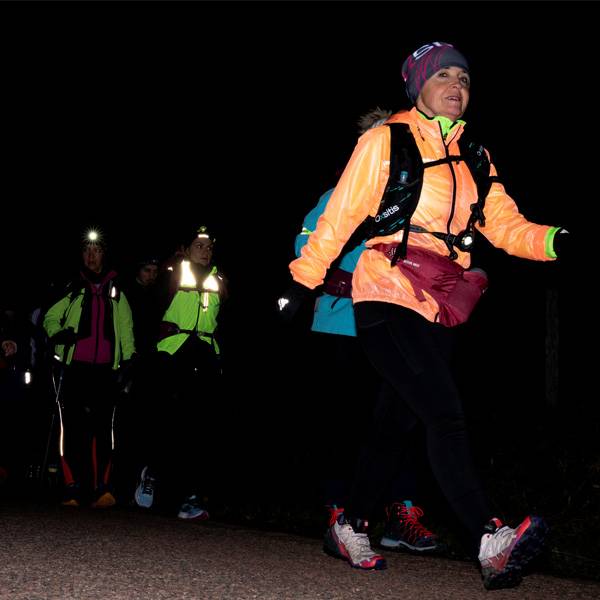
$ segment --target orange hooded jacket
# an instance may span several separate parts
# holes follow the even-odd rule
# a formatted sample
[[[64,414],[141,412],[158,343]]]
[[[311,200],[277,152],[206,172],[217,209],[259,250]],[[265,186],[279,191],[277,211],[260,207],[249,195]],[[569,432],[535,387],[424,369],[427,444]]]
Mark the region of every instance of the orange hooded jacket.
[[[390,157],[390,132],[387,126],[378,126],[362,135],[325,209],[302,251],[301,256],[290,263],[290,270],[294,280],[312,289],[323,283],[328,268],[356,228],[369,216],[375,216],[388,180]],[[410,223],[430,231],[449,231],[456,235],[465,228],[471,212],[470,205],[477,201],[477,190],[467,164],[462,162],[443,164],[426,169],[419,202]],[[500,183],[494,182],[486,200],[485,208],[486,226],[478,228],[493,245],[519,257],[542,261],[553,260],[552,239],[558,228],[528,222]],[[410,283],[397,267],[392,267],[389,259],[382,252],[367,249],[361,256],[353,276],[352,291],[353,302],[378,301],[393,303],[412,309],[434,322],[438,313],[438,303],[426,294],[426,301],[417,300]],[[465,127],[461,121],[452,127],[444,141],[440,122],[422,117],[414,108],[408,112],[397,113],[388,119],[388,123],[405,123],[409,125],[424,163],[460,154],[457,143]],[[428,249],[445,256],[449,254],[444,241],[426,233],[410,233],[409,245]],[[400,231],[392,235],[376,237],[367,241],[368,249],[377,243],[399,242],[404,234]],[[457,263],[466,268],[470,266],[470,254],[458,251]],[[492,163],[490,175],[497,175]]]

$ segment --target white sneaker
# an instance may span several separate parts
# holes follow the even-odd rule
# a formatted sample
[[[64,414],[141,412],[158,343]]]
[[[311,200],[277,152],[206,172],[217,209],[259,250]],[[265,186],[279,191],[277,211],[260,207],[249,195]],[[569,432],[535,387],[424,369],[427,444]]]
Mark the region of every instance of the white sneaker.
[[[324,546],[325,552],[334,556],[348,561],[352,567],[368,570],[372,569],[381,570],[386,568],[386,561],[382,556],[374,552],[371,548],[370,543],[366,530],[367,523],[364,521],[364,532],[356,533],[351,524],[346,521],[343,513],[343,509],[337,509],[334,514],[334,519],[330,522],[330,526],[325,535]]]
[[[521,570],[534,558],[540,553],[548,528],[544,521],[538,517],[532,516],[526,518],[515,530],[505,525],[498,519],[493,519],[487,527],[490,532],[483,535],[481,541],[479,555],[485,589],[497,589],[517,586],[522,580]]]
[[[155,478],[154,478],[148,474],[148,468],[146,465],[140,474],[140,481],[135,491],[134,498],[137,505],[143,508],[150,508],[153,504],[155,484]]]

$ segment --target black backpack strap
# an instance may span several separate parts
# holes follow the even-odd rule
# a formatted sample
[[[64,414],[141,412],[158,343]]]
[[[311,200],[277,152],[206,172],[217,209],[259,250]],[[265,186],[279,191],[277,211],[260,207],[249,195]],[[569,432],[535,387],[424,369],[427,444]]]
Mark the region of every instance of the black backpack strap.
[[[422,189],[424,166],[415,140],[408,125],[398,124],[390,124],[391,135],[390,174],[386,190],[401,207],[402,215],[401,214],[403,235],[401,243],[399,244],[391,261],[393,266],[401,258],[406,257],[407,247],[410,228],[410,220],[418,204]]]
[[[427,168],[445,163],[464,161],[468,167],[477,189],[477,201],[470,205],[471,213],[464,230],[457,235],[446,232],[436,232],[428,231],[422,228],[412,227],[413,231],[417,231],[421,233],[428,233],[444,241],[450,252],[449,258],[453,260],[458,258],[453,246],[462,244],[466,237],[470,237],[473,241],[475,234],[475,223],[478,222],[482,226],[486,225],[484,212],[485,202],[493,183],[500,181],[498,177],[489,175],[491,165],[484,146],[472,141],[464,133],[458,141],[460,156],[451,155],[443,159],[427,163],[424,167]]]
[[[390,235],[404,229],[403,241],[399,246],[398,252],[405,255],[410,227],[410,219],[418,203],[423,180],[423,163],[417,146],[408,124],[400,123],[385,124],[390,130],[390,163],[388,180],[375,217],[369,217],[357,228],[344,247],[342,253],[357,246],[362,240],[385,235]]]
[[[433,161],[428,162],[424,164],[424,169],[429,168],[443,164],[448,164],[452,162],[460,162],[464,158],[459,155],[449,155],[447,157]]]
[[[484,205],[492,184],[500,179],[490,175],[490,162],[483,146],[472,141],[463,133],[458,142],[461,155],[452,155],[424,164],[415,140],[408,125],[403,123],[387,123],[390,130],[390,164],[388,181],[375,217],[368,217],[352,236],[345,248],[354,247],[364,239],[390,235],[403,229],[403,239],[397,246],[392,259],[392,265],[405,256],[410,232],[428,233],[445,240],[452,253],[454,240],[457,236],[452,236],[447,233],[427,231],[420,227],[412,226],[410,221],[420,199],[424,170],[438,165],[464,161],[468,166],[477,188],[477,202],[471,205],[471,213],[466,230],[473,234],[475,221],[485,226]]]
[[[464,132],[458,142],[461,153],[461,156],[468,166],[477,188],[477,202],[471,205],[471,215],[467,227],[472,229],[476,220],[481,226],[485,225],[484,207],[486,199],[490,191],[492,183],[499,182],[499,178],[495,176],[490,176],[490,171],[491,165],[484,146],[472,141]]]
[[[66,297],[69,299],[69,303],[63,312],[59,322],[62,329],[66,321],[69,313],[74,304],[75,300],[80,296],[85,296],[85,284],[83,279],[76,279],[69,281],[65,288],[62,298]]]
[[[415,210],[419,200],[423,181],[423,162],[415,140],[408,125],[403,123],[392,123],[387,125],[390,130],[390,164],[388,181],[376,216],[369,219],[368,237],[374,237],[380,235],[389,235],[403,229],[403,237],[392,260],[393,265],[400,258],[405,256],[410,228],[410,219]]]

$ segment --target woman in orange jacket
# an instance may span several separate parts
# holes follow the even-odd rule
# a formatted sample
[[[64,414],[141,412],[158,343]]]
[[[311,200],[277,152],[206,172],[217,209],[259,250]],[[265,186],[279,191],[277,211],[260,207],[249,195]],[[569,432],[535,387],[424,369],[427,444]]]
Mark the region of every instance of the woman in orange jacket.
[[[487,284],[484,273],[470,269],[470,249],[475,226],[494,246],[520,257],[542,261],[554,260],[559,243],[564,247],[568,234],[560,228],[531,223],[522,215],[500,181],[484,147],[459,142],[466,126],[462,118],[469,101],[471,78],[466,58],[450,44],[436,42],[420,47],[405,60],[402,71],[413,109],[393,115],[386,124],[367,131],[359,140],[347,166],[301,256],[289,264],[294,283],[278,302],[281,313],[293,313],[304,295],[322,283],[327,270],[356,229],[370,217],[370,238],[354,272],[352,291],[358,335],[372,363],[385,382],[382,391],[389,409],[387,415],[374,425],[371,435],[373,448],[394,436],[409,434],[420,420],[426,429],[429,461],[443,494],[474,539],[486,588],[510,587],[519,584],[521,568],[539,553],[547,527],[541,518],[529,516],[514,530],[492,515],[471,461],[462,403],[449,366],[449,351],[453,326],[465,320]],[[326,538],[326,548],[355,567],[369,569],[385,568],[385,559],[371,549],[364,525],[391,475],[378,469],[376,451],[359,464],[350,506],[332,522]],[[410,155],[397,140],[409,139],[416,160],[402,162],[400,155]]]

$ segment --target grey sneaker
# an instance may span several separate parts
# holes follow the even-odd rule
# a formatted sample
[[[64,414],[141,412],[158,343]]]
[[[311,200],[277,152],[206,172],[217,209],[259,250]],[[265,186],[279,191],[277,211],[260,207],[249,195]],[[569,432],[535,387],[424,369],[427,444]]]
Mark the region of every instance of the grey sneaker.
[[[185,519],[192,519],[205,520],[209,518],[208,512],[199,505],[199,500],[195,494],[187,498],[182,504],[178,514],[178,518]]]
[[[148,471],[148,466],[145,466],[140,475],[140,481],[135,491],[134,498],[137,505],[143,508],[150,508],[153,504],[155,485],[155,478],[150,475]]]

